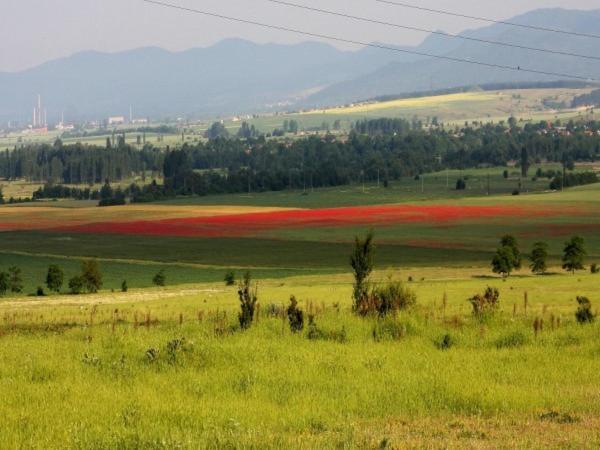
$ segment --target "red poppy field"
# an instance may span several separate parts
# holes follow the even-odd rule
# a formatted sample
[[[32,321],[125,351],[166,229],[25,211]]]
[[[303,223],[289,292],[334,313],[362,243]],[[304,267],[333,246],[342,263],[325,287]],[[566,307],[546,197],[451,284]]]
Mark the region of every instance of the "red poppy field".
[[[455,226],[465,223],[504,223],[516,220],[536,219],[544,217],[559,217],[564,210],[543,208],[525,208],[513,206],[494,206],[438,205],[396,205],[294,210],[287,210],[223,215],[204,217],[185,217],[154,220],[121,221],[101,222],[59,227],[52,229],[56,232],[159,236],[210,237],[247,237],[290,229],[341,228],[361,226],[370,227],[387,227],[406,224],[422,224],[432,226]]]

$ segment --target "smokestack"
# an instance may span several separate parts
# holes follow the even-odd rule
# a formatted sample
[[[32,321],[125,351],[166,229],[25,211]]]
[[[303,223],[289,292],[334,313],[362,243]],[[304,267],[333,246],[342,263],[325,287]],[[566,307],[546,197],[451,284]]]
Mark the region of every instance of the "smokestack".
[[[38,121],[37,119],[38,126],[41,126],[42,124],[42,117],[41,100],[41,96],[42,95],[38,94]]]
[[[47,127],[47,109],[44,109],[44,121],[43,126],[46,127]]]
[[[36,128],[37,115],[37,111],[35,106],[33,109],[33,119],[32,124],[33,128]]]

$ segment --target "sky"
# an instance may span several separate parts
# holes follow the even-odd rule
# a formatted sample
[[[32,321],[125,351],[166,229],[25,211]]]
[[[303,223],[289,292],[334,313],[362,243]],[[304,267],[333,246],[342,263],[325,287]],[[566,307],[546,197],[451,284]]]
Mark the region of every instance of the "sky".
[[[11,72],[23,70],[57,58],[88,50],[113,52],[148,46],[155,46],[175,51],[208,46],[227,38],[241,38],[261,43],[290,43],[306,41],[307,37],[182,12],[146,3],[142,0],[0,0],[0,71]],[[165,2],[221,14],[365,42],[382,42],[398,45],[416,45],[427,36],[422,33],[363,23],[274,4],[266,0],[161,0]],[[294,3],[423,28],[457,32],[486,25],[472,20],[427,13],[379,3],[374,0],[286,0]],[[574,9],[600,9],[599,0],[402,0],[415,5],[498,19],[507,19],[536,8],[559,7]]]

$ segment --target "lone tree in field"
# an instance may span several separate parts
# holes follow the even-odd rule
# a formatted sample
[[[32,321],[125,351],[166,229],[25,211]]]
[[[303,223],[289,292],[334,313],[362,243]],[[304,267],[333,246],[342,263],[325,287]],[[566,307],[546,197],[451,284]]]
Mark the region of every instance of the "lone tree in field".
[[[494,273],[500,274],[504,277],[508,277],[515,269],[520,269],[522,262],[520,251],[519,251],[516,239],[512,236],[506,235],[501,240],[500,246],[497,250],[492,261],[492,269]]]
[[[563,264],[563,269],[571,272],[574,274],[576,270],[584,270],[584,259],[587,254],[584,247],[584,238],[576,236],[566,243],[565,242],[564,253],[562,258]]]
[[[536,242],[533,247],[530,257],[531,264],[530,265],[531,271],[536,274],[544,274],[547,269],[548,247],[546,243],[542,242]]]
[[[355,243],[354,250],[351,256],[350,261],[354,274],[355,280],[353,294],[353,309],[355,312],[359,310],[363,302],[367,300],[369,292],[368,279],[373,269],[374,262],[373,261],[374,246],[373,241],[373,233],[370,231],[364,239],[355,238]]]
[[[235,273],[232,271],[228,271],[230,272],[227,272],[224,278],[224,283],[225,281],[226,286],[233,286],[235,283]]]
[[[82,293],[84,289],[84,281],[82,276],[75,276],[69,280],[68,286],[69,288],[69,292],[74,295],[78,295]]]
[[[164,270],[160,270],[153,278],[153,284],[157,286],[164,287],[166,283],[166,277],[165,272]]]
[[[64,274],[61,268],[57,265],[49,265],[48,272],[46,278],[46,285],[50,291],[58,293],[61,289],[64,281]]]
[[[98,292],[101,288],[103,284],[102,277],[97,260],[87,260],[82,262],[82,273],[81,278],[83,282],[83,286],[88,293],[94,293]]]
[[[256,305],[258,301],[257,294],[257,288],[252,289],[250,272],[246,272],[238,287],[238,294],[240,302],[240,312],[238,316],[240,327],[243,329],[248,329],[251,325],[253,321]]]
[[[21,269],[15,266],[11,266],[8,270],[9,274],[9,283],[10,289],[12,293],[19,293],[23,292],[24,286],[22,277],[21,273]]]

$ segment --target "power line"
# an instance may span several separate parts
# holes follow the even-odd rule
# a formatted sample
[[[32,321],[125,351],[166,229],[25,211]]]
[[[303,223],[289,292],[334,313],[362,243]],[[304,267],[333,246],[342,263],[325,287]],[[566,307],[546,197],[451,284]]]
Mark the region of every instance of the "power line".
[[[530,29],[538,31],[542,31],[589,38],[600,39],[600,35],[570,31],[546,27],[522,24],[511,22],[481,17],[458,13],[446,10],[441,10],[419,6],[412,4],[402,2],[387,0],[375,0],[376,2],[428,12],[481,21]]]
[[[454,38],[488,44],[508,47],[526,50],[580,58],[600,61],[600,57],[593,56],[561,51],[508,43],[497,41],[465,36],[458,34],[447,33],[442,31],[421,28],[393,23],[357,16],[347,14],[329,10],[307,6],[280,0],[265,0],[273,3],[296,8],[316,12],[337,16],[354,20],[403,29],[434,34],[450,38]]]
[[[593,78],[577,75],[531,69],[521,67],[490,63],[467,59],[432,54],[424,52],[409,50],[373,43],[369,43],[327,35],[276,25],[259,22],[191,8],[155,0],[140,0],[147,3],[178,10],[245,24],[303,35],[322,39],[375,48],[401,53],[427,57],[455,62],[518,72],[530,73],[555,77],[589,81],[599,81]]]

